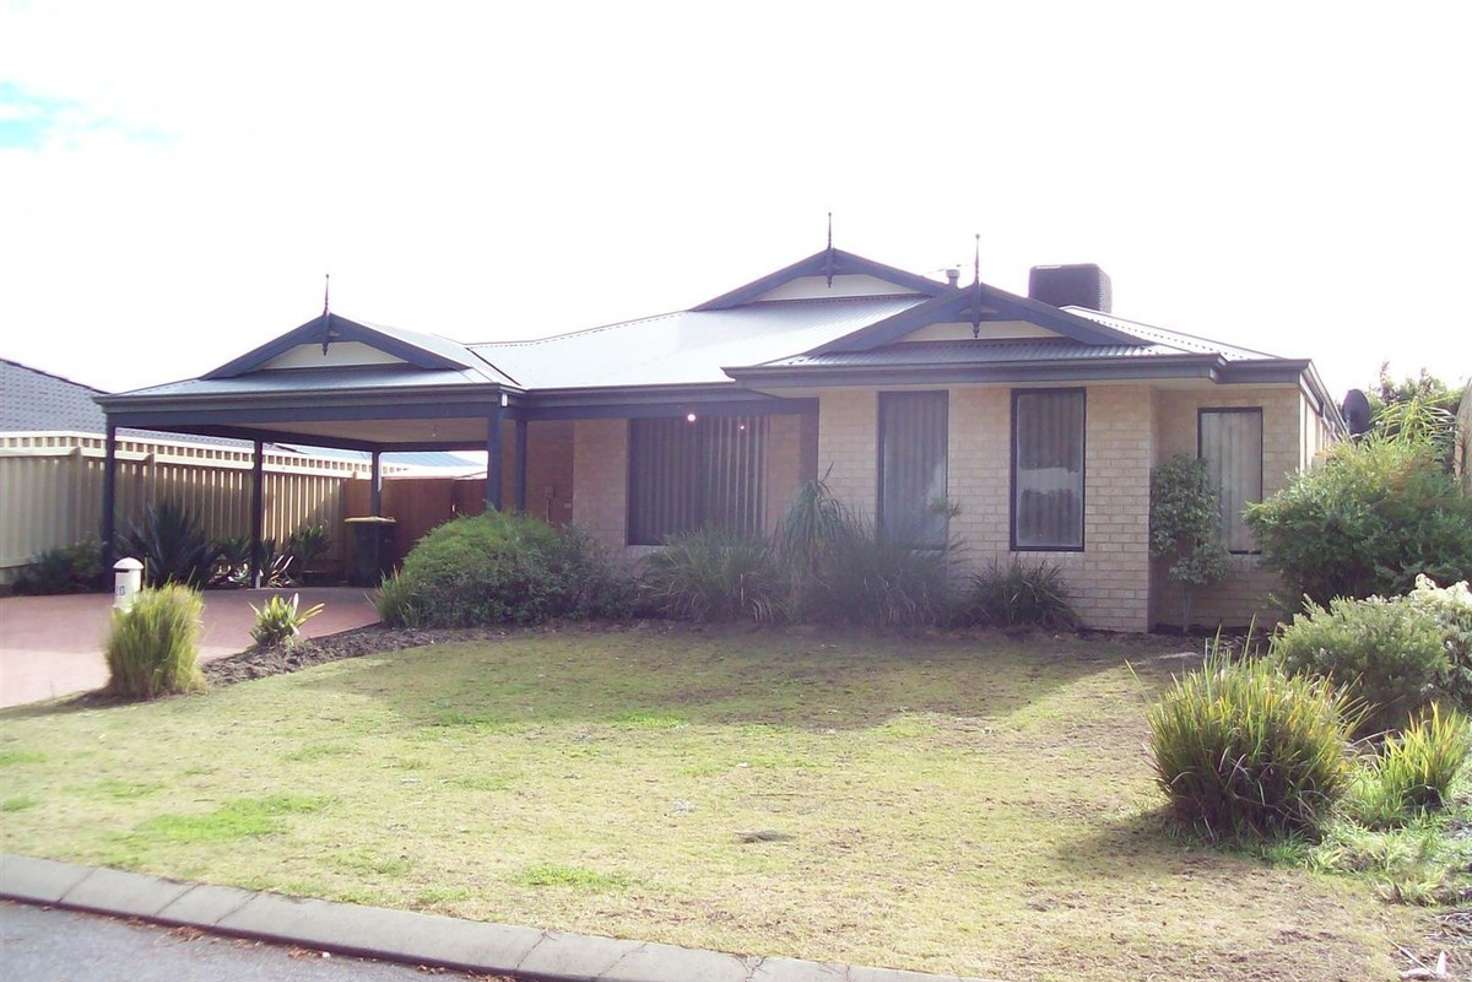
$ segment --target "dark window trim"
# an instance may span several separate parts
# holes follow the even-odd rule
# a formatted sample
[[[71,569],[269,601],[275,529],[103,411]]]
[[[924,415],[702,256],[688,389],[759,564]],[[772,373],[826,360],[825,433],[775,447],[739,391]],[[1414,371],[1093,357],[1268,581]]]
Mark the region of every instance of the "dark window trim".
[[[884,458],[884,414],[883,405],[887,396],[918,394],[942,394],[945,398],[946,457],[946,485],[942,493],[948,500],[950,472],[949,461],[949,389],[909,389],[877,392],[875,419],[876,440],[875,469],[876,490],[875,509],[875,532],[880,538],[884,536],[884,518],[883,514],[884,486],[883,464]],[[912,549],[939,551],[945,549],[946,545],[921,545],[898,543]],[[946,519],[946,537],[949,541],[949,514]]]
[[[1009,550],[1014,553],[1023,552],[1057,552],[1080,553],[1086,551],[1087,535],[1087,386],[1067,387],[1039,387],[1015,388],[1011,390],[1009,425],[1010,460],[1009,501]],[[1018,546],[1016,534],[1017,468],[1017,437],[1016,433],[1017,411],[1016,407],[1019,395],[1045,393],[1075,393],[1083,394],[1082,431],[1082,448],[1083,464],[1080,500],[1081,518],[1079,544],[1075,546]]]
[[[1258,486],[1256,501],[1260,502],[1264,499],[1263,491],[1266,449],[1264,435],[1264,406],[1206,406],[1197,408],[1197,442],[1196,455],[1198,460],[1202,460],[1202,423],[1204,415],[1208,413],[1227,414],[1254,414],[1258,417],[1259,431],[1259,463]],[[1228,550],[1230,555],[1261,555],[1263,551],[1259,548],[1250,550]]]

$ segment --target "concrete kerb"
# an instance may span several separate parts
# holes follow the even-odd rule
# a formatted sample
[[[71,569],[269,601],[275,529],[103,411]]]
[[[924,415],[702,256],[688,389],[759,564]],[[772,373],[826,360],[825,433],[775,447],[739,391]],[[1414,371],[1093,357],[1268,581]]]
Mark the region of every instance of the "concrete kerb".
[[[723,982],[987,982],[982,980],[773,957],[740,956],[721,952],[520,927],[185,882],[142,874],[0,853],[0,897],[36,904],[64,907],[378,959],[553,982],[688,982],[693,979]]]

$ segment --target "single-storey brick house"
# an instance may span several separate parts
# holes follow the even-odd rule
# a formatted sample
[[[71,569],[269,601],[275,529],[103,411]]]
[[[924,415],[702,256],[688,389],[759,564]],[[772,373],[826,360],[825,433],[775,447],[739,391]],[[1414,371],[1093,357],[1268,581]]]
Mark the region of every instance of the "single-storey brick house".
[[[1179,618],[1179,597],[1148,557],[1149,469],[1174,453],[1200,454],[1222,486],[1223,529],[1233,553],[1231,577],[1194,604],[1200,621],[1242,624],[1264,608],[1273,579],[1261,569],[1240,508],[1279,488],[1345,427],[1310,360],[1278,357],[1126,320],[1110,313],[1110,280],[1095,266],[1035,267],[1026,298],[974,281],[934,280],[830,248],[687,310],[534,340],[467,344],[325,314],[198,378],[100,398],[112,427],[129,426],[372,451],[484,448],[489,454],[486,502],[573,522],[631,558],[655,547],[668,535],[711,522],[757,531],[772,527],[800,480],[821,475],[853,508],[875,517],[884,533],[923,547],[958,538],[973,565],[1014,555],[1043,556],[1062,567],[1086,625],[1135,632]]]

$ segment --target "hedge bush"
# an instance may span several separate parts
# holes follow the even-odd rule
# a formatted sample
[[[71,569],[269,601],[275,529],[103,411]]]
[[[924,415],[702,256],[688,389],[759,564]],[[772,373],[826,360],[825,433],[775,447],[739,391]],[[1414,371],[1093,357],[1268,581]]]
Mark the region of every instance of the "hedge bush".
[[[1321,465],[1298,473],[1286,488],[1260,504],[1249,505],[1245,515],[1261,546],[1265,565],[1281,574],[1290,592],[1285,599],[1294,602],[1305,596],[1322,605],[1337,597],[1391,596],[1411,590],[1419,573],[1444,583],[1472,578],[1472,499],[1461,494],[1453,477],[1445,471],[1432,446],[1409,441],[1375,437],[1335,444]]]
[[[150,699],[160,695],[196,690],[204,684],[196,662],[204,601],[198,591],[179,584],[169,584],[162,587],[140,590],[127,611],[115,611],[105,646],[105,654],[110,676],[108,692],[122,697]]]
[[[1209,653],[1203,668],[1180,677],[1149,711],[1150,745],[1157,781],[1178,817],[1211,838],[1315,831],[1327,817],[1348,787],[1352,772],[1345,746],[1357,718],[1353,701],[1327,679],[1287,674],[1271,659],[1251,657],[1235,662],[1219,650]]]
[[[1441,630],[1434,617],[1411,606],[1404,599],[1371,597],[1365,600],[1336,599],[1326,608],[1309,601],[1304,612],[1278,630],[1271,647],[1290,673],[1322,677],[1349,688],[1367,706],[1361,732],[1369,733],[1405,727],[1411,715],[1437,698],[1449,665]]]
[[[553,618],[626,617],[634,603],[633,584],[592,540],[578,530],[559,528],[527,515],[505,511],[452,519],[427,533],[411,550],[398,574],[385,580],[377,600],[380,616],[386,623],[399,626],[452,627],[538,623]]]

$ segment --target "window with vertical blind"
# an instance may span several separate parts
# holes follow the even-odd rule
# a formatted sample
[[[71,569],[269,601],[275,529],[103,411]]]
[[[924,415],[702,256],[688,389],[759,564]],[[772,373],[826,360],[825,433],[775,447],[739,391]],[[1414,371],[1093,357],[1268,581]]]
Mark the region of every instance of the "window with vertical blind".
[[[1012,398],[1012,472],[1011,547],[1015,550],[1082,550],[1084,545],[1085,435],[1085,392],[1081,389],[1014,390]]]
[[[1262,408],[1245,408],[1201,409],[1198,414],[1198,455],[1205,463],[1209,477],[1218,489],[1223,541],[1232,553],[1249,553],[1257,551],[1257,545],[1243,517],[1243,510],[1248,503],[1262,501],[1263,455],[1263,423]]]
[[[630,420],[628,540],[629,545],[659,545],[669,536],[712,525],[751,535],[763,531],[765,519],[765,463],[767,420],[766,416],[701,417],[692,422],[684,417]]]
[[[945,505],[947,490],[947,392],[921,392],[885,393],[879,394],[878,475],[878,525],[888,541],[926,548],[945,546],[948,536],[948,518]]]

